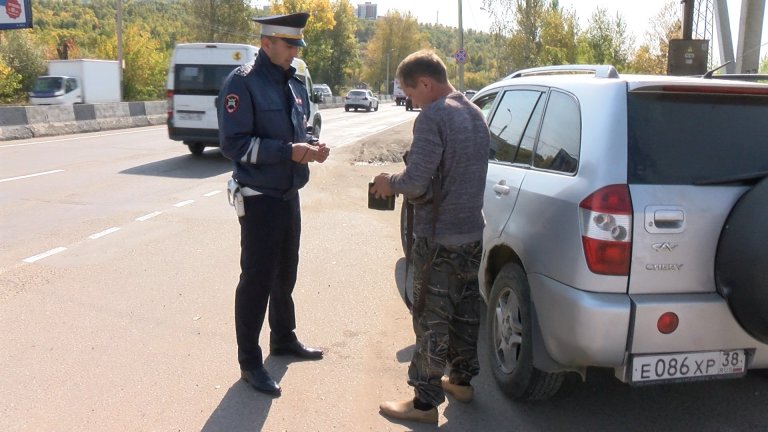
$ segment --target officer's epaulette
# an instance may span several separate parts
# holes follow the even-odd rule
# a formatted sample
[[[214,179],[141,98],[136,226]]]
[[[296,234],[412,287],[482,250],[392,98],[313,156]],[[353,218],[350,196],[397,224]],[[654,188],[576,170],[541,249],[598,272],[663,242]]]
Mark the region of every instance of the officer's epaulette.
[[[246,76],[250,73],[253,67],[254,63],[252,61],[251,63],[247,63],[240,66],[236,69],[235,74],[245,77]]]

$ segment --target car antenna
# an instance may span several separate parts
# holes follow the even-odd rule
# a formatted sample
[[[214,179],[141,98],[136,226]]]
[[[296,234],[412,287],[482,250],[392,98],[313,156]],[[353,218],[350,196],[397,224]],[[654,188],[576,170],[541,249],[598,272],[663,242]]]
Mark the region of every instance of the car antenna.
[[[732,63],[734,62],[732,61],[727,61],[727,62],[719,66],[718,67],[707,72],[702,76],[702,78],[709,79],[711,79],[714,73],[715,72]]]

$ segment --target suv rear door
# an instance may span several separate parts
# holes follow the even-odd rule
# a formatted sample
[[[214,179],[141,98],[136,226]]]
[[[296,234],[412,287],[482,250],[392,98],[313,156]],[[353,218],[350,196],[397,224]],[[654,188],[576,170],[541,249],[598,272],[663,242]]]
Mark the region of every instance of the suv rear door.
[[[491,138],[488,168],[484,200],[484,213],[486,220],[485,241],[498,237],[503,230],[514,208],[521,185],[530,165],[533,147],[536,140],[546,100],[546,89],[527,86],[513,86],[502,89],[494,98],[493,107],[489,112],[488,120]],[[474,101],[485,112],[491,95],[487,93],[476,97]]]
[[[627,176],[634,213],[632,253],[629,294],[715,292],[715,257],[723,226],[735,203],[758,178],[750,178],[748,174],[768,171],[768,95],[727,86],[703,85],[673,86],[637,88],[628,92],[628,171]]]

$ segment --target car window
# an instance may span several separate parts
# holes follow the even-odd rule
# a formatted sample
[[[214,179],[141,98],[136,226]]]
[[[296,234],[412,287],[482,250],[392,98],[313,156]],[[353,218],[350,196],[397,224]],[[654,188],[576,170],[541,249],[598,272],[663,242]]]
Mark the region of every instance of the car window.
[[[518,148],[517,153],[514,159],[515,163],[526,164],[531,164],[533,154],[533,150],[541,119],[545,104],[544,97],[541,97],[529,119]]]
[[[768,172],[768,146],[764,143],[768,134],[768,96],[755,95],[645,92],[633,92],[628,95],[628,179],[629,183],[652,184],[680,184],[687,185],[736,177],[751,173]]]
[[[534,159],[534,167],[570,173],[575,173],[577,168],[580,149],[581,125],[580,113],[578,104],[573,97],[558,91],[552,91],[550,95],[543,121]]]
[[[486,119],[488,119],[489,114],[492,108],[498,94],[497,92],[493,92],[493,93],[481,96],[475,99],[473,102],[475,104],[479,107],[483,114]]]
[[[519,144],[541,98],[542,92],[534,90],[512,90],[504,93],[494,113],[489,125],[491,137],[490,154],[490,159],[506,162],[511,162],[515,160]]]

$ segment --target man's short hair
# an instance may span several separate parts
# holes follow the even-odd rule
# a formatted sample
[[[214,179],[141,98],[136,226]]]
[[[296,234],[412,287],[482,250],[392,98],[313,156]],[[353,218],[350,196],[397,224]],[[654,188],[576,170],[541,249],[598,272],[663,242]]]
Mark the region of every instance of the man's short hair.
[[[401,85],[411,88],[416,87],[419,77],[428,77],[441,84],[447,84],[448,82],[446,66],[437,54],[432,51],[426,50],[421,50],[408,55],[398,66],[395,75]]]

